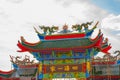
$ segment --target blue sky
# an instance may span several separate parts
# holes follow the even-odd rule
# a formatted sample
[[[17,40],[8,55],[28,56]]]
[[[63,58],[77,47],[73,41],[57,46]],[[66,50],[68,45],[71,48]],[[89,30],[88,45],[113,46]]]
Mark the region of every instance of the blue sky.
[[[93,3],[98,6],[102,8],[103,9],[107,10],[109,13],[120,14],[120,0],[91,0],[92,2]]]

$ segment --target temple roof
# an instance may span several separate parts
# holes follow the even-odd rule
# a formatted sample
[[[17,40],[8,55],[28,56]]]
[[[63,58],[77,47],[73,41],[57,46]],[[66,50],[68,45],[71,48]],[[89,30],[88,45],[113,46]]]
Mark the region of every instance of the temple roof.
[[[36,43],[30,43],[26,41],[22,36],[21,38],[21,43],[19,40],[17,45],[19,46],[18,47],[22,50],[19,50],[19,52],[26,52],[24,51],[33,52],[43,52],[56,50],[59,51],[76,50],[80,49],[79,50],[81,49],[92,48],[96,47],[104,51],[104,49],[105,49],[109,48],[107,44],[106,46],[106,43],[103,43],[103,36],[99,30],[98,36],[97,34],[96,38],[92,39],[88,38],[84,38],[70,39],[55,40],[41,41],[40,41]]]
[[[74,39],[70,40],[72,39],[60,40],[46,41],[39,42],[39,44],[32,46],[23,42],[22,41],[22,45],[26,46],[30,48],[36,49],[40,49],[53,48],[65,48],[72,47],[70,48],[75,47],[82,47],[92,45],[90,44],[95,43],[91,41],[91,40],[87,38],[83,38],[81,39]],[[76,43],[77,43],[77,44],[76,45]]]
[[[25,40],[24,37],[21,37],[21,41],[18,41],[18,42],[17,46],[21,49],[19,50],[17,51],[19,52],[23,52],[27,51],[29,52],[33,52],[48,53],[48,52],[51,53],[53,51],[71,51],[69,50],[76,51],[85,52],[86,49],[93,48],[98,48],[100,52],[101,51],[107,53],[108,53],[108,51],[111,47],[108,43],[108,39],[105,40],[107,41],[103,41],[104,39],[100,29],[98,35],[93,39],[90,38],[91,35],[96,27],[98,23],[98,22],[94,25],[92,29],[88,29],[88,25],[90,25],[93,23],[91,22],[87,22],[89,23],[81,24],[82,25],[77,24],[72,26],[72,28],[76,30],[77,31],[79,32],[77,33],[73,33],[53,34],[51,34],[55,32],[53,31],[58,29],[59,28],[55,26],[51,27],[40,26],[40,27],[43,31],[44,33],[42,34],[38,32],[36,28],[34,28],[37,34],[40,39],[40,41],[36,43],[30,43]],[[81,32],[82,30],[83,27],[85,32]]]
[[[0,69],[0,77],[6,78],[10,78],[12,75],[16,70],[5,71],[1,71]]]

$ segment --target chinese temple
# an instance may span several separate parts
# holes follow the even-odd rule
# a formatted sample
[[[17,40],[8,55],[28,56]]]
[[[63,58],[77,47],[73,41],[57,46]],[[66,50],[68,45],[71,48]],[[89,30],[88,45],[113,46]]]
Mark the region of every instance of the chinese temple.
[[[36,33],[40,41],[35,43],[31,43],[26,41],[22,35],[20,41],[18,41],[17,45],[19,48],[18,52],[28,52],[34,56],[38,62],[34,62],[34,60],[30,60],[30,57],[26,55],[24,59],[23,58],[22,60],[20,56],[13,57],[15,56],[10,56],[14,69],[8,72],[0,71],[0,76],[1,80],[43,80],[62,79],[66,79],[85,80],[119,80],[120,78],[120,51],[116,51],[115,54],[117,54],[115,57],[111,56],[109,50],[111,49],[111,45],[108,43],[108,39],[103,37],[101,30],[98,31],[98,33],[95,38],[91,38],[91,36],[95,29],[96,29],[99,22],[96,22],[90,29],[90,26],[94,23],[92,22],[88,22],[80,24],[72,25],[72,31],[68,29],[68,25],[65,24],[62,31],[58,31],[59,26],[54,26],[48,27],[50,26],[39,26],[39,27],[42,31],[41,33],[34,27]],[[102,59],[101,57],[94,58],[94,56],[98,54],[100,52],[101,52],[105,54]],[[6,79],[1,79],[4,78]]]

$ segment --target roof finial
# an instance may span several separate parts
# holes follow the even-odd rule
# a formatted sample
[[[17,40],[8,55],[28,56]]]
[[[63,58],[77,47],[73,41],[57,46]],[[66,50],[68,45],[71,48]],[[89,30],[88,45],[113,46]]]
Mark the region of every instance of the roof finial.
[[[65,23],[63,26],[63,30],[68,30],[68,25]]]

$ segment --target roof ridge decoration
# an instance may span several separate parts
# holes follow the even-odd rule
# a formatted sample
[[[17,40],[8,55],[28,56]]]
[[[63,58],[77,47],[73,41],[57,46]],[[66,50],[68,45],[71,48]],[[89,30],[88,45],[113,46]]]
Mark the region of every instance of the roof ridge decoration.
[[[120,64],[120,50],[116,50],[113,54],[118,54],[114,56],[110,54],[106,54],[102,57],[100,57],[92,58],[92,62],[94,63],[92,63],[93,65],[98,64],[96,65],[108,64],[108,63],[111,64]]]
[[[11,61],[13,64],[20,65],[33,65],[38,63],[33,62],[36,60],[30,60],[30,56],[25,55],[24,59],[23,60],[21,56],[17,56],[15,57],[10,55]]]
[[[88,22],[80,24],[72,25],[72,30],[74,31],[72,31],[68,30],[68,25],[64,24],[66,25],[63,25],[63,30],[59,32],[57,33],[59,34],[53,34],[53,33],[58,31],[59,27],[58,29],[58,26],[54,26],[54,24],[52,27],[46,26],[39,26],[39,27],[43,32],[44,33],[40,33],[34,26],[34,29],[38,36],[40,40],[53,40],[64,39],[79,38],[83,38],[87,37],[87,38],[91,36],[94,31],[94,30],[97,26],[99,22],[98,20],[95,25],[94,25],[92,29],[89,29],[89,26],[94,22],[92,21],[93,22]],[[71,32],[76,31],[79,33],[73,33]]]

